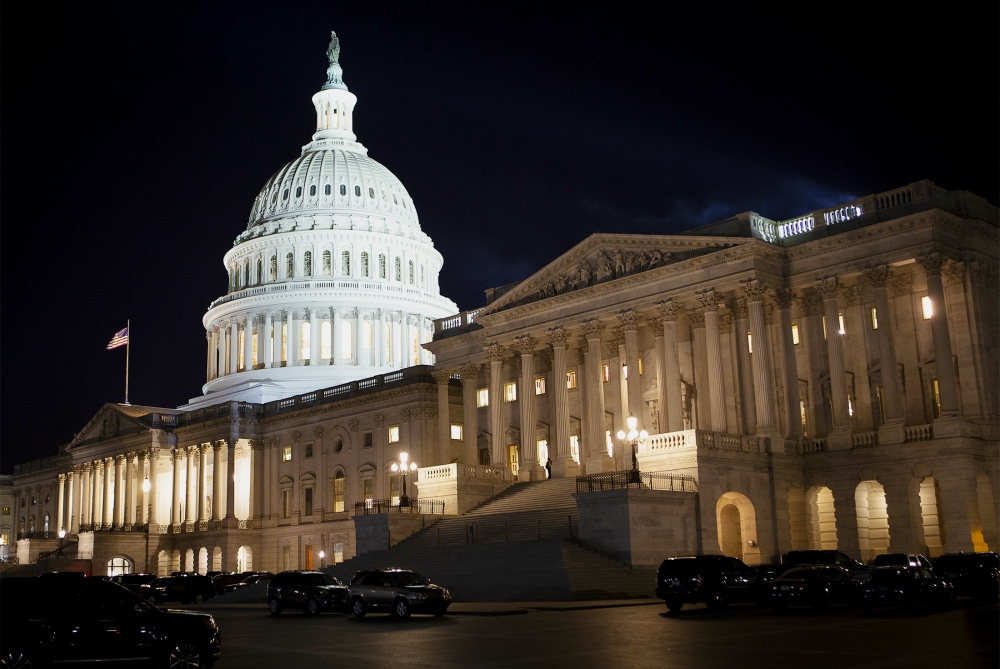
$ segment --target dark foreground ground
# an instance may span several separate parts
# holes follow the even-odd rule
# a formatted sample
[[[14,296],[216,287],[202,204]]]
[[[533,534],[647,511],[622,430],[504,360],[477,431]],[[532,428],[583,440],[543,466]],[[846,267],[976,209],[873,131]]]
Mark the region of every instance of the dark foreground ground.
[[[1000,667],[1000,607],[961,600],[955,609],[943,612],[904,613],[890,610],[868,617],[856,609],[834,607],[824,613],[793,609],[785,613],[734,605],[721,613],[710,613],[700,605],[671,615],[661,603],[654,605],[545,610],[550,604],[488,605],[455,605],[456,614],[441,618],[415,616],[404,622],[379,613],[360,620],[338,613],[312,618],[292,611],[273,619],[262,604],[230,603],[222,597],[195,608],[213,613],[223,634],[223,653],[218,669],[294,667],[362,667],[366,669],[434,667],[699,667],[817,667]]]

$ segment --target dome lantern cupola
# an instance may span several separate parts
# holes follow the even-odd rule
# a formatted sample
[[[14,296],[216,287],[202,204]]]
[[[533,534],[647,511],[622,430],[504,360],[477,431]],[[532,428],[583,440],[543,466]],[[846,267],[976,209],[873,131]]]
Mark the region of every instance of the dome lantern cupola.
[[[327,52],[330,64],[327,70],[327,81],[319,92],[314,95],[312,99],[317,115],[316,132],[313,136],[314,142],[326,139],[345,139],[349,141],[356,141],[356,135],[352,132],[353,122],[353,110],[357,100],[356,96],[348,91],[347,87],[343,82],[343,70],[339,62],[340,44],[335,32],[331,32],[331,40]],[[312,145],[305,147],[304,152],[309,151]]]

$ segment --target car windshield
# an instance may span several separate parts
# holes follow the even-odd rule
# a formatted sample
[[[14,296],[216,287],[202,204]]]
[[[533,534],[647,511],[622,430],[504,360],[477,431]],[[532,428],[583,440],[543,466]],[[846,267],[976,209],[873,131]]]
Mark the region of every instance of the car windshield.
[[[412,572],[393,572],[393,578],[397,586],[397,587],[420,586],[429,585],[429,581],[418,573]]]
[[[822,552],[804,551],[795,551],[788,553],[787,560],[788,564],[828,564],[834,562],[831,556]]]
[[[692,576],[704,570],[696,559],[674,559],[665,561],[661,564],[660,571],[661,576],[668,575],[675,577],[678,576]]]
[[[811,580],[816,578],[816,571],[799,569],[800,570],[791,570],[781,576],[779,580]]]
[[[874,562],[874,566],[893,565],[909,565],[910,563],[906,554],[883,554],[875,557]]]
[[[332,577],[322,573],[307,573],[301,575],[308,587],[318,586],[341,585],[339,581]]]
[[[874,583],[894,583],[905,579],[908,573],[906,570],[890,569],[880,569],[874,571],[871,576],[870,581]]]

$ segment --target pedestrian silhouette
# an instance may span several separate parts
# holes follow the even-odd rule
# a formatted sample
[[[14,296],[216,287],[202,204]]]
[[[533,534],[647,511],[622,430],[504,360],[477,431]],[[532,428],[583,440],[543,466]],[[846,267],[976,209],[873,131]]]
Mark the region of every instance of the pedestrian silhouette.
[[[545,465],[545,468],[547,472],[547,478],[551,478],[552,474],[552,472],[551,467],[552,463],[551,459],[547,459],[547,461]]]

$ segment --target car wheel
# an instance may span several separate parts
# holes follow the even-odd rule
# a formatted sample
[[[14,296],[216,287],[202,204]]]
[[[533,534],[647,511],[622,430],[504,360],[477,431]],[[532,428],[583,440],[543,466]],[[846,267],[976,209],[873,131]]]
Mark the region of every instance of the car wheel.
[[[706,604],[709,609],[716,610],[724,608],[727,604],[724,593],[720,590],[717,590],[712,593],[706,603]]]
[[[360,598],[355,598],[352,603],[352,609],[353,615],[357,618],[363,618],[367,612],[366,607],[364,603]]]
[[[308,615],[313,616],[320,614],[320,608],[317,600],[313,599],[308,599],[305,606],[305,611]]]
[[[433,615],[436,617],[443,617],[446,613],[446,609],[442,608],[434,611]]]
[[[411,612],[409,602],[404,598],[399,598],[395,603],[393,611],[395,615],[401,619],[405,619],[409,617]]]
[[[183,642],[175,646],[169,655],[167,666],[171,669],[197,669],[203,666],[201,658],[201,652],[194,644]]]
[[[281,614],[282,609],[281,605],[277,598],[272,598],[268,600],[268,607],[269,611],[273,616],[277,616]]]
[[[196,595],[194,599],[194,603],[198,604],[202,603],[203,599],[202,595],[198,594],[199,595]]]
[[[670,599],[666,600],[666,605],[669,611],[674,612],[680,611],[683,607],[683,601],[679,600]]]
[[[28,656],[21,652],[14,652],[12,653],[6,653],[0,656],[0,667],[7,669],[31,669],[33,664]]]

